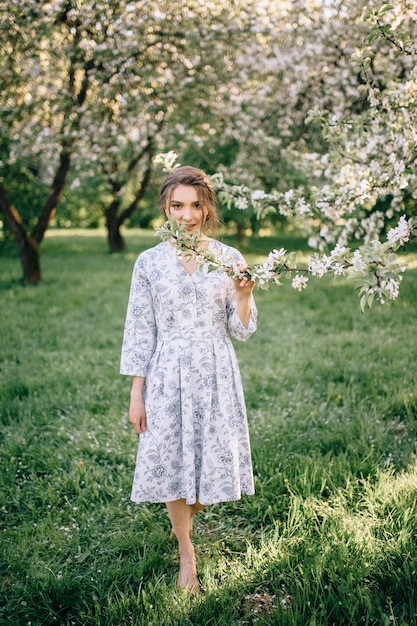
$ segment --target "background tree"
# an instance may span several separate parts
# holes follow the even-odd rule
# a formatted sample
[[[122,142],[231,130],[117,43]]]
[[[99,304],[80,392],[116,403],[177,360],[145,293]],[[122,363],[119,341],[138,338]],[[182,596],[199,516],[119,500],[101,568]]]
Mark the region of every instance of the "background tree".
[[[100,30],[93,31],[96,15],[80,15],[70,2],[58,4],[23,2],[18,4],[1,4],[0,25],[2,37],[1,73],[1,90],[3,95],[1,117],[1,134],[8,150],[0,177],[0,205],[16,241],[22,265],[24,278],[29,283],[37,283],[41,277],[39,248],[63,190],[79,134],[91,83],[102,62],[97,55],[83,45],[86,36],[93,38]],[[10,196],[9,177],[18,162],[22,168],[45,185],[47,195],[38,214],[21,214],[14,198]],[[102,7],[97,7],[97,13],[101,13]]]
[[[108,203],[104,210],[112,250],[124,248],[119,226],[132,214],[145,191],[150,177],[154,145],[172,141],[182,123],[190,129],[190,115],[193,124],[206,125],[205,116],[209,108],[220,107],[230,85],[234,67],[233,59],[242,36],[255,32],[257,4],[244,2],[207,4],[198,1],[174,4],[169,2],[98,2],[93,5],[72,1],[57,4],[39,3],[35,5],[27,0],[18,5],[2,6],[4,53],[2,61],[4,102],[1,132],[8,152],[1,175],[0,203],[17,243],[26,281],[36,283],[40,278],[39,247],[63,191],[71,166],[73,171],[71,186],[81,186],[86,178],[94,177]],[[31,218],[16,207],[9,183],[10,167],[17,160],[33,171],[49,191],[41,211]]]
[[[322,155],[310,159],[310,164],[321,172],[322,183],[311,190],[312,206],[320,217],[320,232],[313,242],[318,248],[327,243],[343,245],[353,239],[368,242],[383,237],[398,221],[401,214],[409,218],[416,214],[417,186],[416,170],[417,138],[416,134],[417,110],[415,94],[417,84],[416,57],[416,6],[400,1],[393,6],[385,5],[376,9],[368,6],[364,9],[363,20],[367,27],[366,44],[352,55],[352,65],[357,68],[363,79],[361,90],[366,105],[361,112],[352,111],[344,115],[316,107],[309,118],[319,122],[328,147],[325,163]]]
[[[249,14],[228,10],[227,3],[218,3],[215,10],[199,2],[184,4],[148,3],[139,19],[137,13],[128,10],[124,18],[124,27],[133,39],[131,61],[126,64],[126,52],[117,60],[118,66],[112,74],[111,80],[98,87],[97,93],[84,120],[87,132],[86,147],[79,153],[86,155],[90,162],[79,160],[77,174],[81,181],[98,174],[97,167],[101,170],[104,195],[111,200],[104,209],[111,250],[117,251],[124,247],[120,228],[133,214],[146,191],[152,173],[152,157],[156,148],[181,140],[181,128],[198,135],[199,129],[209,125],[207,120],[216,117],[216,92],[220,91],[219,85],[230,85],[232,78],[232,61],[240,40],[242,28],[248,28]]]
[[[361,2],[348,5],[342,1],[328,3],[295,0],[280,6],[280,11],[270,14],[269,33],[265,24],[262,40],[256,40],[240,59],[244,69],[241,93],[236,99],[235,136],[239,144],[235,161],[223,172],[227,179],[260,187],[268,192],[276,190],[275,201],[271,206],[271,197],[267,197],[266,212],[275,211],[302,224],[310,235],[310,244],[324,250],[326,246],[357,241],[369,242],[382,237],[396,224],[402,213],[410,217],[415,213],[416,183],[415,179],[416,129],[416,6],[406,0],[397,0],[392,6]],[[262,49],[267,59],[262,72],[258,63]]]

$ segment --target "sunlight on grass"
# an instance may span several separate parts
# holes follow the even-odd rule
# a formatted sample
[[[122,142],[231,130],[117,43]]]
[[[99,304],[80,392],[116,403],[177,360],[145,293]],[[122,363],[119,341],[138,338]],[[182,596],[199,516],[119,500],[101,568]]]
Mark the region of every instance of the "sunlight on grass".
[[[400,260],[404,262],[406,265],[408,270],[416,269],[417,267],[417,254],[415,253],[411,253],[407,255],[399,255]]]

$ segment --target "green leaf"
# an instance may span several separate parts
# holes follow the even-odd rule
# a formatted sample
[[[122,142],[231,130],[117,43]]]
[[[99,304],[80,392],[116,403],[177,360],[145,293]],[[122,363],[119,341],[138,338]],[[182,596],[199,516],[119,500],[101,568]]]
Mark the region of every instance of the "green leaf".
[[[379,13],[380,17],[381,16],[385,15],[388,11],[392,10],[395,8],[391,5],[389,4],[385,4],[380,8]]]

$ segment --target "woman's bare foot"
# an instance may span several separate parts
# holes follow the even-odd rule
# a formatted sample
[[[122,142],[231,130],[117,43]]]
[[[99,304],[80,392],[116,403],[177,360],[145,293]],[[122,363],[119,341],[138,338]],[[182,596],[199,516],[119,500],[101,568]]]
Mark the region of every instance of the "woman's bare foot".
[[[185,590],[192,594],[197,593],[201,587],[197,575],[194,547],[191,538],[193,523],[193,517],[197,512],[205,507],[197,501],[194,505],[190,505],[186,504],[186,500],[183,498],[178,500],[165,502],[167,507],[171,523],[171,529],[170,538],[176,537],[178,542],[178,546],[180,558],[180,569],[177,581],[177,587]]]
[[[197,574],[195,556],[187,556],[180,558],[180,569],[176,585],[178,589],[182,589],[193,595],[199,592],[200,588],[200,583]]]

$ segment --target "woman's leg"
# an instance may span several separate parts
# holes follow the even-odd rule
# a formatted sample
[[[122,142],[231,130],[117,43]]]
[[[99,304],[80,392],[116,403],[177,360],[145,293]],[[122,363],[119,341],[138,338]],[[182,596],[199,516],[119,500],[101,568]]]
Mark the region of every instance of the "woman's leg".
[[[190,509],[191,518],[190,523],[190,536],[191,538],[193,527],[193,518],[195,514],[202,510],[206,508],[207,505],[202,505],[197,499],[195,504],[193,505],[187,505]],[[175,535],[174,529],[172,528],[171,527],[170,539],[172,539]],[[167,505],[170,503],[166,503]]]
[[[190,531],[190,536],[191,538],[193,527],[193,518],[195,514],[202,510],[206,508],[206,505],[202,505],[197,499],[195,504],[194,505],[190,505],[191,510]]]
[[[199,588],[199,582],[197,577],[195,556],[193,544],[191,540],[192,522],[193,516],[200,510],[204,508],[198,501],[193,505],[187,505],[185,499],[181,499],[166,503],[172,527],[172,532],[177,538],[180,557],[180,569],[177,583],[177,587],[186,589],[191,592],[196,592]]]

